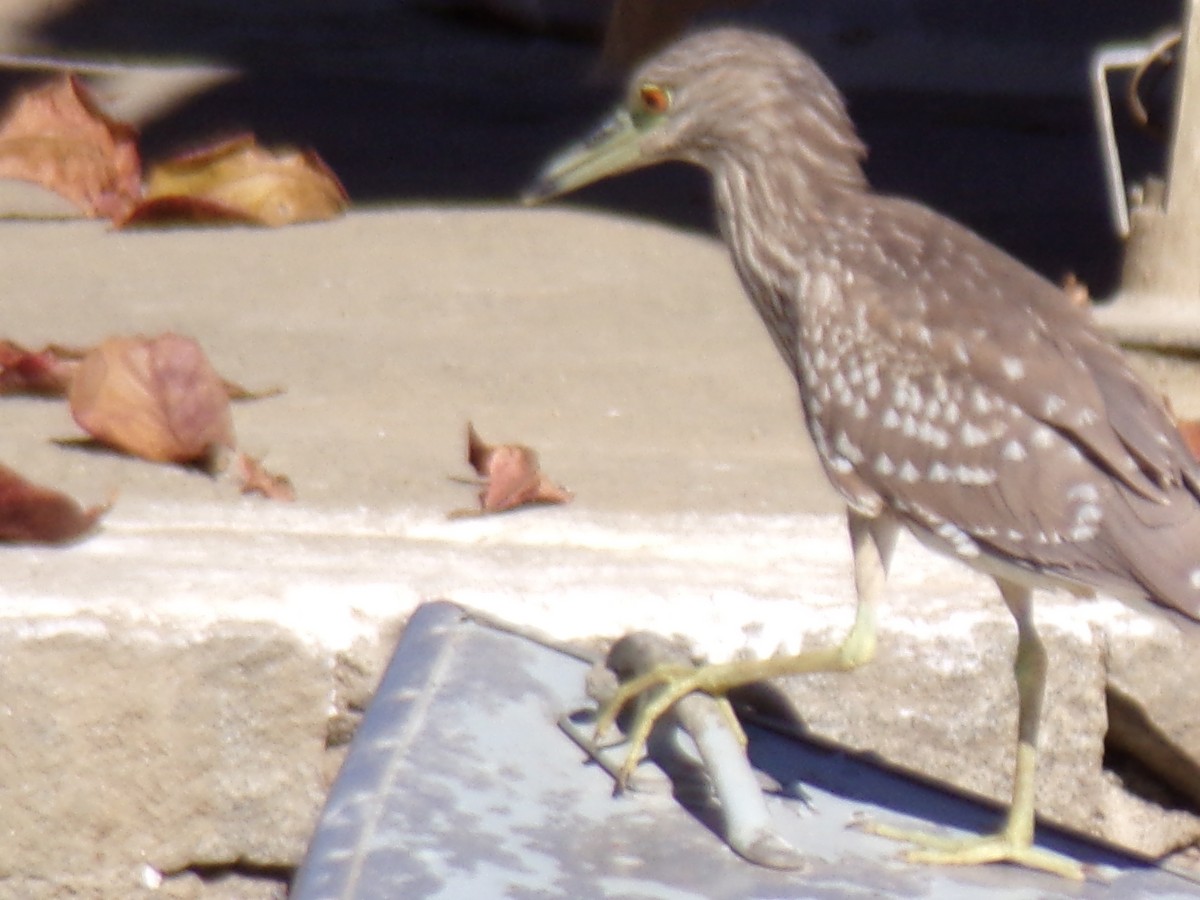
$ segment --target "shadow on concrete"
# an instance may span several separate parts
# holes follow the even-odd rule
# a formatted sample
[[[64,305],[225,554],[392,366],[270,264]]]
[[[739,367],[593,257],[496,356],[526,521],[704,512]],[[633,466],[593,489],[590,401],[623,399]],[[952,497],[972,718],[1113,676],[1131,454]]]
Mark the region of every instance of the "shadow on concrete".
[[[224,131],[253,130],[267,141],[306,144],[320,151],[359,203],[407,201],[510,201],[548,153],[589,126],[617,94],[613,80],[596,76],[600,20],[538,31],[462,10],[451,3],[364,0],[335,4],[295,0],[236,4],[214,0],[167,4],[138,0],[87,0],[42,23],[35,40],[64,52],[146,60],[207,59],[241,69],[243,77],[194,99],[145,128],[145,149],[150,159]],[[869,63],[871,43],[896,30],[946,41],[986,38],[1014,48],[1012,66],[1021,67],[1023,48],[1061,47],[1069,77],[1034,96],[981,96],[955,85],[917,92],[889,87],[892,75],[884,70],[848,92],[851,110],[871,150],[869,173],[878,188],[919,198],[969,224],[1054,279],[1074,270],[1101,297],[1115,281],[1120,249],[1109,220],[1086,78],[1087,57],[1097,43],[1115,38],[1140,39],[1179,16],[1180,0],[1073,0],[962,4],[959,0],[812,0],[808,3],[760,3],[743,16],[786,32],[823,27],[834,44],[853,45]],[[707,182],[699,172],[667,167],[594,186],[571,201],[628,211],[699,229],[711,229]],[[1134,175],[1161,166],[1161,147],[1143,141],[1131,166]]]

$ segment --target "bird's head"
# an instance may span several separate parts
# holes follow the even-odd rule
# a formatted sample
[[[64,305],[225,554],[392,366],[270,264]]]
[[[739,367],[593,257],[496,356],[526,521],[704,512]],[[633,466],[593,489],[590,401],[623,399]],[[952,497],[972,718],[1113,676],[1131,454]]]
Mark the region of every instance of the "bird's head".
[[[693,34],[672,45],[638,68],[630,80],[624,102],[587,138],[553,157],[521,199],[528,204],[537,203],[615,174],[670,160],[695,163],[719,176],[730,166],[756,169],[756,159],[774,168],[797,165],[812,184],[863,183],[860,161],[866,153],[853,128],[837,90],[812,59],[787,42],[771,35],[732,28],[722,28]]]

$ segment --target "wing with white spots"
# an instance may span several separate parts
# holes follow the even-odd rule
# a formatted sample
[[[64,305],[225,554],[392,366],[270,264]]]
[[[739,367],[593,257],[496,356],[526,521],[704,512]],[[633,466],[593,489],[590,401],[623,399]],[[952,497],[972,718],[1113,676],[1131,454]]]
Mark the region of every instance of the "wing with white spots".
[[[1160,402],[1057,288],[962,227],[921,207],[881,197],[871,213],[873,233],[891,235],[884,244],[863,247],[859,259],[839,253],[839,265],[820,277],[834,279],[853,317],[813,313],[804,333],[808,352],[800,367],[810,424],[822,434],[827,469],[859,484],[945,550],[979,566],[995,558],[1030,572],[1042,572],[1119,593],[1143,593],[1196,617],[1200,609],[1200,529],[1196,467]],[[1154,544],[1173,549],[1168,560]]]
[[[1161,402],[1134,376],[1121,354],[1097,334],[1088,311],[1072,305],[1061,290],[964,227],[919,205],[879,197],[881,218],[890,219],[889,229],[923,235],[908,242],[918,252],[894,262],[893,277],[881,284],[888,316],[898,322],[920,322],[943,341],[948,359],[966,364],[977,377],[1036,419],[1064,432],[1098,463],[1138,493],[1161,499],[1161,489],[1180,483],[1193,464]]]
[[[952,367],[942,372],[920,371],[912,358],[882,363],[875,414],[859,418],[852,413],[857,398],[832,394],[826,404],[817,399],[812,416],[823,439],[817,444],[836,485],[846,493],[842,480],[859,482],[893,512],[948,552],[972,564],[981,564],[987,556],[1000,555],[1018,567],[1051,571],[1060,576],[1094,584],[1103,550],[1098,540],[1104,504],[1113,484],[1067,437]],[[847,497],[864,495],[863,487]]]

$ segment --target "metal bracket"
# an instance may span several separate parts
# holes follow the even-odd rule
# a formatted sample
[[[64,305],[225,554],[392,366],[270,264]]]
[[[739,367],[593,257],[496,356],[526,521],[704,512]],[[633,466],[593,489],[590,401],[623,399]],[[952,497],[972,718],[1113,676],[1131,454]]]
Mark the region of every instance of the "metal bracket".
[[[1094,108],[1105,166],[1106,186],[1108,191],[1110,211],[1119,235],[1123,238],[1130,234],[1130,221],[1127,194],[1113,119],[1111,97],[1108,85],[1108,73],[1114,69],[1142,69],[1182,39],[1180,30],[1173,30],[1142,42],[1101,45],[1093,54],[1091,60],[1091,83]]]

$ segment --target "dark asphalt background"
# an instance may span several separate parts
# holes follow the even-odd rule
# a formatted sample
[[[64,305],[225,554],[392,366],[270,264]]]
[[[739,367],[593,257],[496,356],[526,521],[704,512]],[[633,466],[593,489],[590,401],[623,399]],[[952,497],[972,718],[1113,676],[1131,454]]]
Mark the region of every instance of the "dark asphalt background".
[[[541,0],[544,22],[530,25],[458,0],[255,0],[249,3],[224,0],[96,0],[66,7],[42,23],[32,37],[38,49],[105,59],[168,61],[204,59],[236,66],[245,76],[194,99],[144,128],[144,149],[150,159],[222,132],[251,129],[266,141],[311,145],[332,165],[357,203],[511,201],[548,153],[587,128],[616,98],[619,81],[596,75],[604,4],[577,0]],[[871,150],[868,173],[881,190],[916,197],[964,221],[1055,280],[1074,270],[1100,297],[1113,288],[1121,253],[1109,217],[1087,78],[1088,54],[1103,40],[1140,40],[1180,18],[1181,0],[765,0],[735,16],[794,34],[820,30],[828,45],[854,51],[858,76],[846,91],[852,113]],[[711,228],[707,184],[698,171],[665,166],[592,187],[570,201],[629,211],[695,228]],[[1004,72],[991,71],[977,84],[963,86],[952,73],[938,83],[938,47],[982,38],[1010,51],[1014,76],[1049,45],[1061,61],[1060,75],[1032,90],[1008,91]],[[926,69],[926,87],[908,90],[896,73],[870,67],[872,45],[894,34],[918,35],[929,47],[911,63]],[[1135,175],[1161,166],[1162,147],[1123,124],[1120,132]]]

